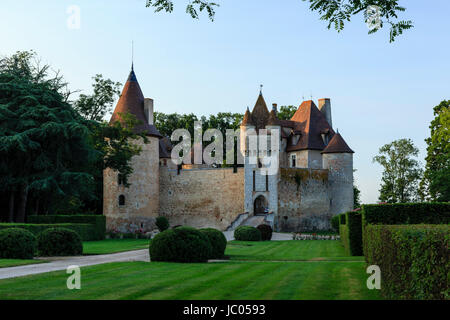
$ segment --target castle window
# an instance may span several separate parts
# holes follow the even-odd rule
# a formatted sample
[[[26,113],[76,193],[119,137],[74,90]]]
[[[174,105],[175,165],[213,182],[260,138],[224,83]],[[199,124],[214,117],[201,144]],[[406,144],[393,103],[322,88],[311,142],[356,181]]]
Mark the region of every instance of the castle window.
[[[269,187],[268,183],[269,181],[269,176],[267,171],[266,173],[266,177],[265,175],[266,179],[266,191],[269,191]]]
[[[291,167],[295,168],[296,166],[296,155],[294,154],[292,155],[291,156]]]
[[[123,185],[125,181],[124,177],[123,175],[119,173],[118,176],[118,185]]]
[[[256,173],[257,172],[253,171],[253,191],[255,191],[255,183],[256,175],[255,177]]]
[[[120,206],[124,206],[125,204],[125,197],[124,195],[120,195],[118,199],[119,205]]]

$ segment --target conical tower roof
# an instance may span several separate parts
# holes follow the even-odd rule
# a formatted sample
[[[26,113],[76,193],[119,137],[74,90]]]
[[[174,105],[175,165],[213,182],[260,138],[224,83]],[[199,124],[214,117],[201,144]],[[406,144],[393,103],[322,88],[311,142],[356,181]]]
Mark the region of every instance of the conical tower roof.
[[[248,107],[247,108],[247,109],[244,115],[241,125],[243,126],[254,125],[253,120],[252,122],[252,117]]]
[[[251,113],[252,118],[253,122],[255,125],[257,130],[262,129],[264,129],[269,117],[269,112],[265,101],[263,97],[262,93],[260,93],[253,109]]]
[[[161,138],[162,136],[154,125],[150,125],[144,111],[144,97],[136,77],[133,67],[121,94],[121,95],[110,120],[110,124],[119,121],[122,125],[126,125],[121,116],[123,114],[129,113],[135,116],[140,123],[132,130],[136,133],[141,133],[143,132],[150,136]]]
[[[330,141],[327,146],[322,152],[323,153],[354,153],[354,151],[350,148],[342,137],[339,133],[336,133]]]

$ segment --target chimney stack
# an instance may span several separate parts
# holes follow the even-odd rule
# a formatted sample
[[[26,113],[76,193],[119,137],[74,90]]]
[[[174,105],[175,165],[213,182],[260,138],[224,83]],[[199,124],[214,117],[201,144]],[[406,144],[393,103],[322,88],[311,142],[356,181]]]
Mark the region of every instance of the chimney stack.
[[[331,127],[332,127],[332,123],[331,106],[330,99],[328,98],[322,98],[324,99],[319,99],[319,109],[325,117],[330,126]]]
[[[277,113],[277,104],[275,103],[272,104],[272,109],[275,113],[276,115]]]
[[[153,99],[147,98],[145,98],[144,101],[144,112],[146,117],[148,121],[148,124],[153,125],[154,122],[153,115],[154,102]]]

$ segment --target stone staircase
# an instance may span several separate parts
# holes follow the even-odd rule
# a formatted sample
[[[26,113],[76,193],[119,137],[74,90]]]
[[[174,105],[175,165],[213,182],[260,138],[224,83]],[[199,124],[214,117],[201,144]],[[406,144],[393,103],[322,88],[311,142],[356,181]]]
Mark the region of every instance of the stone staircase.
[[[256,227],[261,224],[264,224],[265,222],[265,216],[263,215],[257,215],[249,217],[240,224],[244,226],[249,226]]]
[[[226,230],[227,231],[231,231],[235,230],[238,226],[249,226],[256,227],[261,224],[269,224],[273,229],[273,223],[272,219],[269,218],[269,215],[262,214],[260,215],[250,216],[249,218],[248,213],[243,213],[245,214],[240,214],[237,218]]]

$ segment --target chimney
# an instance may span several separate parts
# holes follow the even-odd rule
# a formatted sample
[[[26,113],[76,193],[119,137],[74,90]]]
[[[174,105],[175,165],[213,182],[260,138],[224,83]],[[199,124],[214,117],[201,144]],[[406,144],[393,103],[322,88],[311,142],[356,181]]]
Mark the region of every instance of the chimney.
[[[276,115],[277,113],[277,104],[275,103],[272,104],[272,109],[275,113]]]
[[[153,115],[154,102],[153,99],[147,98],[145,98],[144,101],[144,112],[146,117],[148,121],[148,124],[153,125],[154,122]]]
[[[332,123],[331,106],[330,99],[328,98],[322,98],[324,99],[319,99],[319,109],[325,117],[330,126],[331,127],[332,127]]]

